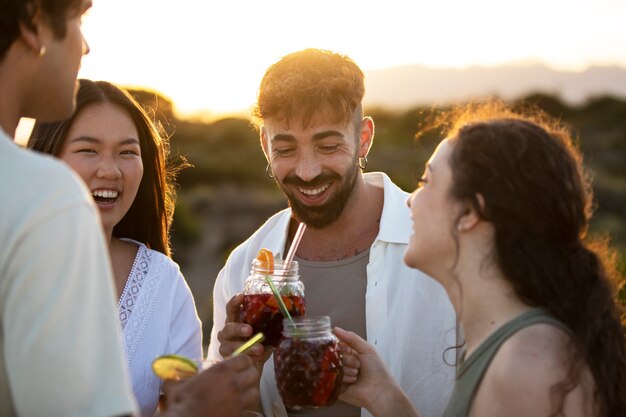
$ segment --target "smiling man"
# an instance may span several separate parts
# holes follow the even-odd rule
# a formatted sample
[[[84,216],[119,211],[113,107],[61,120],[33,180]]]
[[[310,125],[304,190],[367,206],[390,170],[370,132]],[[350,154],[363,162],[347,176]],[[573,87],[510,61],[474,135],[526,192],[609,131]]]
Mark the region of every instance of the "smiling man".
[[[441,286],[419,271],[409,269],[402,261],[411,233],[411,222],[406,204],[408,194],[400,189],[383,173],[363,173],[374,135],[374,124],[371,118],[364,117],[361,103],[365,92],[362,71],[350,58],[333,52],[315,49],[308,49],[287,55],[268,69],[261,83],[254,115],[260,134],[261,145],[268,162],[267,174],[274,179],[289,201],[289,208],[274,215],[246,241],[233,251],[217,279],[214,290],[214,321],[208,359],[219,360],[228,355],[252,334],[252,327],[239,321],[240,295],[252,261],[259,249],[266,248],[277,254],[285,254],[300,221],[308,225],[296,253],[301,279],[305,285],[307,315],[329,315],[333,325],[354,331],[375,345],[393,374],[425,417],[436,417],[442,414],[452,388],[454,377],[453,357],[447,364],[444,360],[444,351],[455,344],[455,318],[453,310]],[[261,387],[263,410],[266,416],[361,416],[368,412],[339,401],[329,408],[296,411],[285,409],[276,390],[271,350],[258,345],[251,354],[263,368]]]

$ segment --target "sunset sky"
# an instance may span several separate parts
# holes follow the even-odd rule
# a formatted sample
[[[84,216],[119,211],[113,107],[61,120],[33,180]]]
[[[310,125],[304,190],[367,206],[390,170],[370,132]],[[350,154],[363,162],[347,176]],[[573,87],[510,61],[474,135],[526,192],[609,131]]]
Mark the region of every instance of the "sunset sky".
[[[202,112],[217,114],[247,110],[254,101],[259,82],[266,68],[287,53],[308,47],[329,49],[350,55],[364,70],[411,64],[439,67],[493,66],[504,63],[523,63],[540,62],[557,69],[582,70],[593,64],[626,65],[626,0],[528,0],[524,2],[501,0],[442,0],[420,1],[396,0],[319,0],[312,2],[293,0],[181,0],[164,2],[159,0],[94,0],[94,6],[85,19],[83,29],[92,51],[83,61],[80,77],[109,80],[126,86],[144,87],[160,91],[174,101],[179,114],[186,115]]]
[[[267,67],[288,53],[308,47],[330,49],[349,55],[365,70],[415,64],[436,67],[496,66],[507,63],[542,63],[559,70],[581,71],[592,65],[626,65],[626,0],[428,0],[318,0],[311,2],[288,0],[93,0],[94,5],[84,20],[83,31],[92,51],[84,60],[79,77],[108,80],[124,86],[146,88],[158,91],[173,100],[178,115],[182,117],[204,114],[211,118],[230,113],[246,114],[255,99],[258,85]]]

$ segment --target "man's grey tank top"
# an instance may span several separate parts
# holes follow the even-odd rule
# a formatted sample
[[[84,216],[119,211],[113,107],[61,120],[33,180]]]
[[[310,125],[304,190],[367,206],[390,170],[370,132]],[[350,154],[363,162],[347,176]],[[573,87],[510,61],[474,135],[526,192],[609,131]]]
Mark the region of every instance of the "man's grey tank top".
[[[462,362],[457,370],[456,381],[452,396],[444,413],[443,417],[464,417],[468,416],[474,398],[482,379],[492,360],[503,343],[518,331],[529,326],[540,323],[550,324],[567,332],[572,333],[567,326],[549,314],[544,310],[537,308],[524,313],[500,327],[485,340],[466,360]]]

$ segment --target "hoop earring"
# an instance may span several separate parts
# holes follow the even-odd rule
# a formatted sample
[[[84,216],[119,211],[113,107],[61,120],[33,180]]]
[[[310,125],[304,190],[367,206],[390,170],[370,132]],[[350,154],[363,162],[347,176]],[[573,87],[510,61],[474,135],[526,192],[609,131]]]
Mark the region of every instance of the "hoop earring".
[[[366,155],[365,157],[359,158],[358,163],[359,168],[364,171],[367,168],[368,162]]]
[[[39,50],[38,53],[38,57],[42,57],[46,54],[47,50],[45,46],[42,45]]]
[[[268,163],[265,170],[268,177],[273,179],[274,177],[273,170],[272,172],[272,167],[270,163]]]

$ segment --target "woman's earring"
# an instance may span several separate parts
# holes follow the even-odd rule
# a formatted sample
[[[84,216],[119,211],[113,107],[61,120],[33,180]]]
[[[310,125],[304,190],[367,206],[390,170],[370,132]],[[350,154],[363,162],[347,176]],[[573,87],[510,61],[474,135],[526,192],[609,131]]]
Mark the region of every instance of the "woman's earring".
[[[42,57],[46,54],[47,50],[45,46],[43,44],[38,51],[38,56],[41,57]]]

